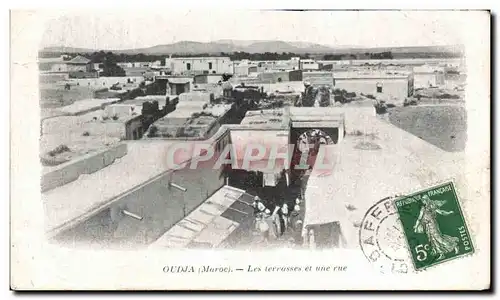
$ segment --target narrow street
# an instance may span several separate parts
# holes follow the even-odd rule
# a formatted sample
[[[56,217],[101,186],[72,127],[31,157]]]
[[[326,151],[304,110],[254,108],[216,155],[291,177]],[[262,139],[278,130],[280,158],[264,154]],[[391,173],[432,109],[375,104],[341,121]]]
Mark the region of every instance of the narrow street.
[[[254,215],[249,223],[246,227],[237,244],[231,247],[237,249],[257,249],[290,248],[303,248],[302,229],[302,222],[304,218],[305,204],[303,195],[311,171],[308,171],[291,183],[289,187],[285,187],[280,184],[276,187],[261,187],[249,186],[246,190],[246,195],[250,197],[259,196],[271,213],[274,211],[275,203],[280,205],[287,204],[289,211],[289,216],[286,229],[281,236],[278,232],[279,228],[276,224],[278,217],[270,216],[264,219],[269,228],[269,234],[267,240],[264,236],[263,233],[259,231],[256,224],[257,219]],[[295,202],[297,198],[301,199],[298,205],[299,210],[294,212]],[[246,186],[240,181],[238,187],[243,189]],[[247,181],[251,185],[251,180]],[[296,224],[296,226],[291,225]]]

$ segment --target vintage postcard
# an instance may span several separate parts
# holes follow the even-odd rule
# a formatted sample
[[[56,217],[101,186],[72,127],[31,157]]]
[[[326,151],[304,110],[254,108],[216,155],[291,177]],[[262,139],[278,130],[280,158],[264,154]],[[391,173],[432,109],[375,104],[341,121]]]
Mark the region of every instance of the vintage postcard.
[[[369,11],[192,9],[171,6],[163,11],[140,9],[11,11],[11,252],[11,290],[483,290],[490,289],[490,13],[486,11]]]

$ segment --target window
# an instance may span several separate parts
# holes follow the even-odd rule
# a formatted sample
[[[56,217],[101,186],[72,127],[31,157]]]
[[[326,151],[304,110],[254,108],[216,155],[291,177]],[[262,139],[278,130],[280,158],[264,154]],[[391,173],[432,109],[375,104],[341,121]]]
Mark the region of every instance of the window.
[[[383,88],[381,83],[377,83],[376,88],[377,93],[381,93],[383,92]]]
[[[189,63],[187,63],[187,70],[191,70],[191,64]]]
[[[208,63],[209,67],[209,70],[212,70],[212,62],[210,62]]]

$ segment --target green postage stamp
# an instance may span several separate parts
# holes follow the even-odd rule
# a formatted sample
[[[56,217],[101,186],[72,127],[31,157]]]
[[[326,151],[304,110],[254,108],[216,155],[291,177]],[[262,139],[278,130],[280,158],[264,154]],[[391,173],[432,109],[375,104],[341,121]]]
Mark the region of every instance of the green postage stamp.
[[[393,201],[397,210],[411,254],[412,259],[416,270],[420,270],[464,255],[471,254],[475,251],[458,199],[454,184],[450,181],[403,197]]]

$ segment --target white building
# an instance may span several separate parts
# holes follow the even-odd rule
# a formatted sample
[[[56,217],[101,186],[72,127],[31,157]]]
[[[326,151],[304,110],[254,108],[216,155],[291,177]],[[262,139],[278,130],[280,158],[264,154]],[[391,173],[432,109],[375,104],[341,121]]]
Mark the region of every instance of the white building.
[[[315,60],[311,59],[304,59],[300,60],[300,69],[303,70],[319,70],[319,65]]]
[[[423,65],[425,66],[419,66],[413,68],[415,83],[415,88],[424,88],[444,86],[445,82],[445,72],[443,67],[432,67]]]
[[[349,92],[353,92],[360,94],[370,95],[386,99],[399,100],[403,100],[413,95],[414,87],[414,82],[413,73],[405,72],[336,72],[334,75],[334,89],[343,89]]]
[[[234,67],[234,74],[240,76],[248,76],[252,73],[256,73],[258,71],[258,67],[253,65],[244,65],[240,64],[240,65]]]
[[[166,67],[170,67],[173,74],[224,74],[222,73],[233,74],[234,72],[233,67],[233,63],[229,57],[182,57],[178,58],[166,58]]]

